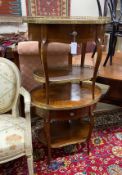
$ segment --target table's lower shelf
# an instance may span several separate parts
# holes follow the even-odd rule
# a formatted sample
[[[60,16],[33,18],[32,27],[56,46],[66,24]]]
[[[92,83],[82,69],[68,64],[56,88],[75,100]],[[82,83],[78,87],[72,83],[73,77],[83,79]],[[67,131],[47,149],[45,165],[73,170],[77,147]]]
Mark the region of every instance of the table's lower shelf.
[[[85,82],[81,84],[76,83],[72,84],[71,83],[65,84],[55,84],[50,86],[49,91],[49,104],[46,103],[46,93],[45,88],[43,88],[41,87],[36,89],[31,92],[32,102],[33,105],[40,108],[48,110],[65,110],[81,108],[94,104],[98,101],[101,96],[102,93],[100,88],[97,86],[95,86],[94,96],[95,95],[94,99],[93,100],[92,93],[92,84],[90,83],[85,83]]]
[[[88,137],[90,124],[87,122],[80,122],[80,120],[69,120],[71,121],[59,122],[55,122],[51,123],[51,148],[57,148],[65,146],[72,144],[80,143],[85,142]],[[42,131],[40,135],[40,141],[47,145],[46,139],[42,128]]]
[[[80,66],[74,66],[70,67],[66,66],[68,67],[61,67],[53,68],[49,68],[48,72],[49,76],[49,79],[50,83],[56,83],[73,82],[89,80],[93,77],[94,68],[89,66],[82,67]],[[42,69],[34,71],[34,79],[39,82],[41,83],[45,83],[45,78],[43,70],[44,69],[40,70]]]

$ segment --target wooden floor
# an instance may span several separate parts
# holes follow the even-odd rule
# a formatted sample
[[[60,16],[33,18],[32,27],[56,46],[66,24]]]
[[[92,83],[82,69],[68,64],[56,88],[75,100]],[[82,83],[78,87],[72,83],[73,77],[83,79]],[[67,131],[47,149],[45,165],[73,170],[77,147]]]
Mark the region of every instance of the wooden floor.
[[[105,59],[106,55],[106,53],[104,53],[103,56],[102,62],[100,67],[99,76],[102,77],[108,78],[110,79],[122,81],[122,53],[117,53],[113,58],[113,62],[112,67],[109,63],[109,61],[105,67],[103,67],[103,63]]]
[[[106,55],[106,53],[103,53],[102,60],[99,70],[98,78],[97,81],[104,84],[110,85],[110,88],[108,92],[105,96],[104,100],[109,103],[116,104],[122,106],[122,53],[118,52],[118,54],[117,52],[113,58],[113,62],[112,67],[109,63],[109,61],[106,66],[107,67],[103,67],[103,63],[105,59]],[[91,58],[91,54],[93,53],[90,53],[86,54],[85,64],[92,65],[94,65],[95,61],[95,58]],[[80,62],[80,54],[79,56],[75,56],[73,60],[73,64],[79,64]]]
[[[122,52],[120,53],[115,54],[115,56],[113,58],[113,63],[112,67],[109,63],[109,61],[106,66],[107,67],[103,67],[103,63],[106,57],[106,53],[104,52],[102,57],[102,61],[99,69],[99,76],[102,77],[111,79],[115,80],[119,80],[122,81]],[[86,54],[85,64],[92,65],[94,65],[95,61],[95,59],[91,58],[91,53],[87,53],[89,54]],[[73,64],[79,64],[80,62],[80,55],[76,56],[75,56],[73,60]]]

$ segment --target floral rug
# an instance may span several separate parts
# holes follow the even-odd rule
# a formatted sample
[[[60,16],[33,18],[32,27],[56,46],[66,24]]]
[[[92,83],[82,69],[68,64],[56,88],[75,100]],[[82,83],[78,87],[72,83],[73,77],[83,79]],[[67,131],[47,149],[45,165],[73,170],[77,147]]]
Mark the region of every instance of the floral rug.
[[[106,120],[101,121],[101,117],[97,116],[97,122],[93,132],[92,137],[90,143],[90,154],[88,157],[87,151],[86,144],[80,144],[72,145],[59,149],[52,149],[52,154],[53,158],[50,166],[47,165],[47,150],[38,140],[38,134],[39,130],[38,126],[41,121],[40,118],[35,126],[35,122],[33,122],[33,137],[34,159],[34,169],[35,175],[122,175],[122,111],[116,111],[114,117],[114,122],[116,119],[116,125],[109,121],[109,117],[113,117],[112,113],[102,116]],[[0,175],[28,175],[26,159],[27,158],[23,157],[0,166]],[[105,121],[107,121],[107,115],[108,117],[108,126]],[[101,122],[103,122],[103,128]]]

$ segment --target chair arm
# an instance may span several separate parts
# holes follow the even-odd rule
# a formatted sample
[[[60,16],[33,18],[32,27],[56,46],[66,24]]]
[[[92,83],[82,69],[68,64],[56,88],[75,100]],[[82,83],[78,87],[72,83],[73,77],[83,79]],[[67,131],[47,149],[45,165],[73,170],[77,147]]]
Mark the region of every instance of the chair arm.
[[[31,99],[30,95],[28,91],[22,87],[20,89],[20,93],[24,98],[25,112],[26,123],[25,134],[25,143],[26,151],[26,155],[30,156],[32,153],[32,135],[31,126],[31,122],[30,111]]]
[[[29,93],[25,88],[21,87],[20,89],[20,93],[24,98],[25,112],[25,114],[29,112],[30,113],[31,97]]]

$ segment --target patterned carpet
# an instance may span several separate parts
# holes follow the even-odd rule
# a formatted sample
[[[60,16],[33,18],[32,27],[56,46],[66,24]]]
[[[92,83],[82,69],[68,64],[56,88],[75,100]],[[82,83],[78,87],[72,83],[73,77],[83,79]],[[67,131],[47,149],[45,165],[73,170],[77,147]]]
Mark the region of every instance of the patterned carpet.
[[[30,7],[28,4],[28,15],[35,16],[69,16],[70,12],[70,0],[47,0],[49,1],[41,0],[30,0]]]
[[[17,16],[22,16],[21,1],[22,0],[0,0],[0,15],[6,16],[6,15],[10,16],[8,15]]]
[[[88,157],[86,146],[85,144],[80,144],[72,145],[59,149],[53,149],[52,151],[53,157],[51,165],[47,167],[46,159],[47,161],[47,149],[38,141],[38,137],[39,129],[41,122],[40,118],[35,118],[32,123],[33,131],[33,137],[34,159],[34,169],[35,175],[122,175],[122,110],[117,110],[96,114],[96,124],[92,136],[90,144],[90,154]],[[27,169],[26,158],[24,157],[19,159],[18,159],[2,165],[0,167],[0,175],[28,175]]]

